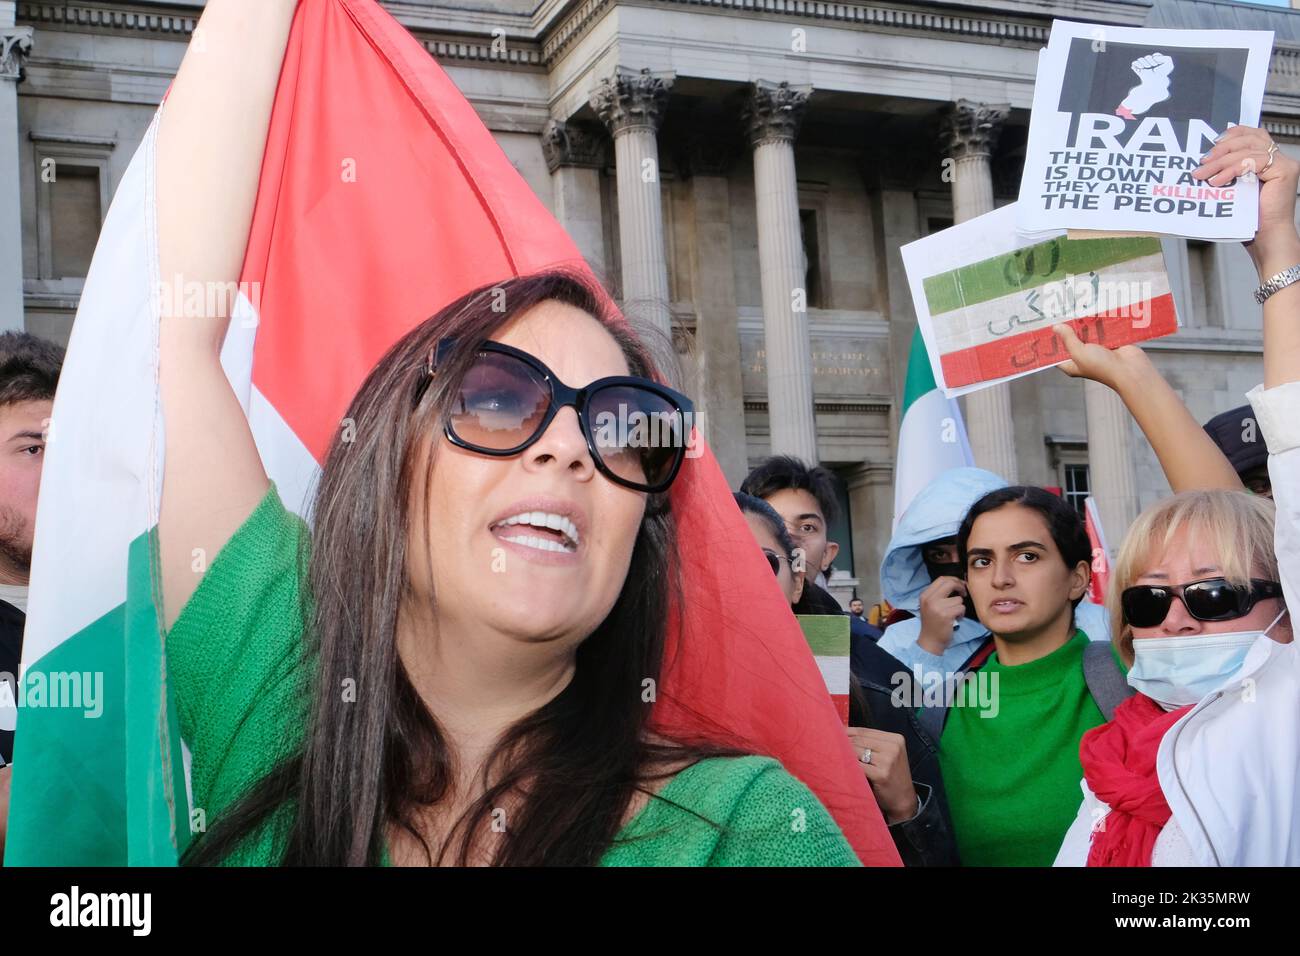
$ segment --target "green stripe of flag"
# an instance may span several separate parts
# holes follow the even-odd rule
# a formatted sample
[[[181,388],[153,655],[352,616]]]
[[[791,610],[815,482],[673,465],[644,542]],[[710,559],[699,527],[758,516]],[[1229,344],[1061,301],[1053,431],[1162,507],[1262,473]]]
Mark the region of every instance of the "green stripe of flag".
[[[907,365],[901,418],[906,416],[908,410],[915,401],[927,393],[936,389],[937,385],[924,341],[918,328],[914,333],[909,354]]]
[[[157,527],[133,541],[129,549],[125,636],[128,865],[174,866],[189,840],[189,809],[180,741],[179,720],[166,672],[165,633],[160,625],[155,595],[162,592],[157,575]]]
[[[76,673],[102,674],[100,713],[96,718],[77,708],[47,706],[50,701],[30,701],[18,711],[5,858],[6,866],[123,866],[127,864],[125,817],[126,783],[123,658],[124,606],[120,605],[58,645],[26,669],[22,683],[29,688],[39,681],[47,685],[53,675]]]
[[[1065,237],[1058,237],[969,265],[922,280],[929,310],[932,316],[993,299],[1140,257],[1161,253],[1160,239],[1152,237],[1070,240]]]
[[[850,624],[848,616],[832,615],[798,615],[797,618],[806,639],[815,656],[846,657],[850,654]]]
[[[32,700],[19,708],[5,858],[6,865],[75,866],[174,865],[189,839],[189,815],[175,707],[166,682],[163,637],[155,610],[151,534],[143,534],[130,544],[126,560],[127,600],[66,639],[26,669],[23,679],[24,688],[36,681],[50,687],[75,675],[100,683],[94,708],[84,690],[80,701],[56,701],[51,693],[38,705]]]

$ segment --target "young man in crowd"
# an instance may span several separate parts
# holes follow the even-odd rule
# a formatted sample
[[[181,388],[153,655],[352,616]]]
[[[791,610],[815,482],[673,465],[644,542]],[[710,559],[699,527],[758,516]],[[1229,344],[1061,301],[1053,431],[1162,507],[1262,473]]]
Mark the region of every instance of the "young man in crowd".
[[[741,485],[740,492],[766,501],[782,517],[797,548],[804,558],[805,587],[795,613],[808,614],[844,614],[843,608],[825,589],[825,578],[839,550],[839,545],[828,538],[829,525],[838,515],[833,474],[820,466],[810,467],[794,456],[781,455],[768,458],[754,468]]]
[[[53,400],[63,360],[62,348],[27,333],[7,332],[0,335],[0,680],[10,684],[0,695],[0,851],[4,844],[16,720],[17,678],[21,655],[38,493]]]

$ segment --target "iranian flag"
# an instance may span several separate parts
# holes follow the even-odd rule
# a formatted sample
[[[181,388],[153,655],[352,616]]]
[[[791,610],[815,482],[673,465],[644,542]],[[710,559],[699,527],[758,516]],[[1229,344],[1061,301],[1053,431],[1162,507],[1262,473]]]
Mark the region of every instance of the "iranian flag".
[[[845,726],[849,723],[851,628],[849,617],[841,615],[820,615],[799,615],[798,620],[806,641],[813,653],[829,693]]]
[[[1115,348],[1175,332],[1177,325],[1173,296],[1158,237],[1074,240],[1059,236],[926,277],[922,284],[944,386],[950,392],[1056,365],[1069,357],[1051,327],[1059,322],[1071,325],[1082,340]],[[1011,213],[1000,210],[990,215],[1008,218]]]
[[[918,492],[946,470],[975,464],[957,401],[947,397],[936,383],[924,341],[919,330],[914,334],[907,366],[895,472],[894,527]]]
[[[221,359],[247,414],[264,464],[287,506],[305,514],[327,445],[365,374],[396,339],[463,293],[504,278],[582,261],[571,241],[516,171],[467,102],[427,51],[373,0],[309,0],[297,9],[277,92],[238,300]],[[165,437],[157,385],[159,299],[170,278],[158,275],[155,193],[156,118],[117,191],[88,276],[55,404],[41,491],[20,691],[43,688],[41,697],[19,702],[6,863],[52,865],[174,864],[190,838],[187,759],[163,650],[155,543]],[[661,732],[722,740],[777,757],[826,804],[865,864],[898,865],[896,851],[809,648],[733,500],[722,472],[708,449],[686,463],[673,489],[685,591],[680,624],[673,626],[653,719]],[[52,706],[49,688],[58,684],[61,706]],[[86,696],[99,680],[98,702]]]

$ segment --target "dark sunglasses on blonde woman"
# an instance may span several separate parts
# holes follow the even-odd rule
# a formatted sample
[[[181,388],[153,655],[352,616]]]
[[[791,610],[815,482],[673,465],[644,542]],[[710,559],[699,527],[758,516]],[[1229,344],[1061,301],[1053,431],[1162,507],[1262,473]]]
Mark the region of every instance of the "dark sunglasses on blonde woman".
[[[522,453],[540,438],[561,408],[573,406],[596,469],[618,485],[645,492],[662,492],[670,486],[682,465],[690,440],[694,411],[692,402],[682,394],[651,380],[631,375],[601,378],[579,389],[565,384],[540,360],[525,351],[487,340],[481,344],[454,397],[445,431],[448,441],[464,449],[495,457],[509,457]],[[455,342],[448,338],[439,343],[414,398],[416,404]]]
[[[1234,584],[1221,577],[1174,586],[1142,585],[1126,588],[1120,598],[1126,622],[1135,627],[1155,627],[1164,622],[1173,600],[1180,599],[1191,617],[1202,622],[1218,622],[1243,617],[1250,612],[1258,600],[1282,596],[1282,590],[1279,582],[1253,579],[1248,587]]]

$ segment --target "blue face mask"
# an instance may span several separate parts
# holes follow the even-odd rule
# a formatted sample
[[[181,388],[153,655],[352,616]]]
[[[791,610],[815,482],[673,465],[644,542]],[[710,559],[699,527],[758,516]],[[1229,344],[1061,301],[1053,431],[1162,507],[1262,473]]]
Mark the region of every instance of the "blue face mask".
[[[1229,632],[1188,636],[1137,639],[1133,641],[1135,662],[1127,677],[1128,683],[1137,690],[1170,710],[1196,703],[1226,683],[1241,667],[1251,647],[1261,636],[1265,636],[1285,613],[1285,609],[1263,631]]]

